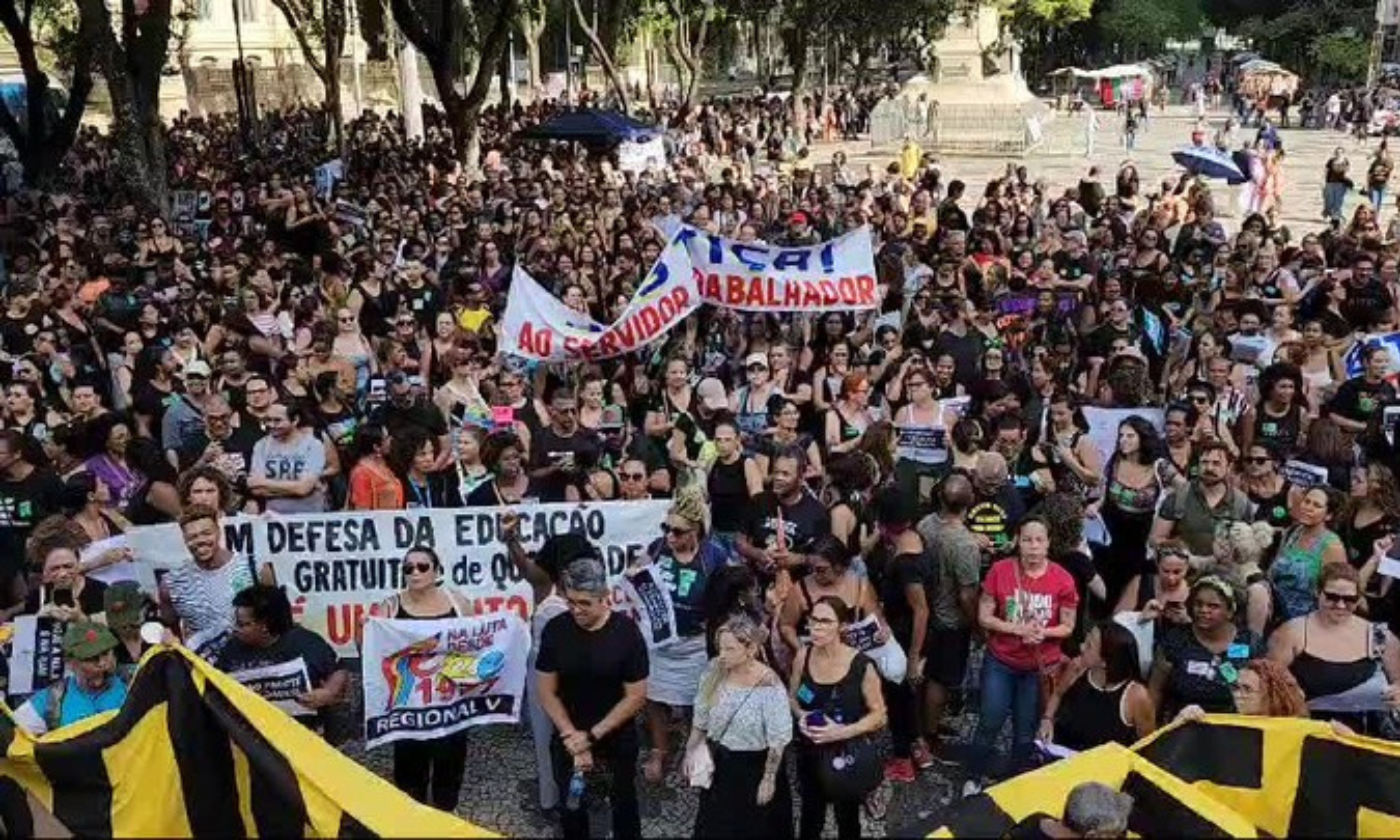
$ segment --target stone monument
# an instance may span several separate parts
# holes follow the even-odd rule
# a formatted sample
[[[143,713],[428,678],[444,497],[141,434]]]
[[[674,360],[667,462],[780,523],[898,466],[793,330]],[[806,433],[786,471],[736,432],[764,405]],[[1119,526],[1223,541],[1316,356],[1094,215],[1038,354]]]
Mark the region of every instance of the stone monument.
[[[993,4],[978,2],[976,6],[955,14],[942,38],[933,45],[931,72],[913,77],[903,87],[898,97],[922,111],[926,120],[922,134],[916,120],[906,119],[905,134],[921,141],[927,147],[950,153],[1023,154],[1039,141],[1041,125],[1050,110],[1034,96],[1020,72],[1017,46],[1003,46],[998,9]]]

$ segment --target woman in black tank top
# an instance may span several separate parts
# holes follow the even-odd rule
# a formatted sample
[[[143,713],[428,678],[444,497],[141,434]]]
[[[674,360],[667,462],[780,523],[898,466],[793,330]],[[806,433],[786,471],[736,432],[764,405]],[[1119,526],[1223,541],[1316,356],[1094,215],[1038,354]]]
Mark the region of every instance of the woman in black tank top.
[[[455,810],[463,780],[466,757],[466,737],[465,731],[429,740],[393,742],[393,778],[396,786],[418,801],[449,812]],[[378,614],[400,620],[430,621],[465,616],[470,613],[470,606],[462,595],[440,584],[444,571],[441,561],[431,548],[415,547],[406,554],[400,568],[403,587],[398,594],[391,596],[379,605]]]
[[[1086,637],[1079,657],[1071,661],[1046,706],[1039,733],[1040,740],[1077,751],[1087,750],[1111,742],[1127,746],[1155,730],[1155,708],[1142,680],[1138,648],[1132,632],[1115,622],[1107,621],[1095,626]]]
[[[763,484],[760,469],[753,458],[744,454],[738,427],[734,421],[726,419],[716,423],[714,434],[716,457],[707,476],[707,488],[710,502],[712,538],[730,551],[735,551],[737,534],[745,528],[750,503],[755,496],[762,492]]]
[[[1261,399],[1254,409],[1254,421],[1246,425],[1243,443],[1245,448],[1254,443],[1266,444],[1287,456],[1300,451],[1307,426],[1307,418],[1303,408],[1303,389],[1301,371],[1290,363],[1275,363],[1266,368],[1260,375],[1258,386]]]

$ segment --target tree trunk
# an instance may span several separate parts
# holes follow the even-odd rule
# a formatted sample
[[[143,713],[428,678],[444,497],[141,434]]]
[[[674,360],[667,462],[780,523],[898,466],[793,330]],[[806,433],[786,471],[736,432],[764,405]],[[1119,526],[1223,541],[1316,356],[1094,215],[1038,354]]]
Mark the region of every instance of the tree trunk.
[[[628,95],[620,73],[614,62],[614,57],[601,40],[597,30],[591,24],[591,19],[585,15],[580,0],[570,0],[576,18],[575,22],[579,25],[594,54],[599,60],[610,88],[617,100],[619,110],[625,114],[630,113],[630,104]]]
[[[325,69],[325,108],[330,121],[335,151],[338,156],[344,154],[345,145],[344,124],[341,83],[341,63],[338,57],[327,62]]]
[[[789,59],[792,65],[792,81],[790,89],[792,98],[797,101],[807,90],[808,56],[810,44],[810,30],[804,26],[797,26],[790,40],[791,44]]]
[[[0,23],[9,36],[25,79],[26,94],[24,123],[0,102],[0,128],[13,144],[23,168],[26,184],[31,187],[50,187],[56,183],[60,167],[76,136],[93,83],[91,43],[96,22],[80,18],[68,97],[62,115],[50,121],[49,96],[49,76],[41,69],[30,17],[21,18],[15,2],[0,3]]]
[[[528,34],[525,46],[529,68],[529,83],[533,93],[537,92],[542,86],[541,59],[541,52],[539,44],[539,38],[542,33],[542,28],[532,34]]]

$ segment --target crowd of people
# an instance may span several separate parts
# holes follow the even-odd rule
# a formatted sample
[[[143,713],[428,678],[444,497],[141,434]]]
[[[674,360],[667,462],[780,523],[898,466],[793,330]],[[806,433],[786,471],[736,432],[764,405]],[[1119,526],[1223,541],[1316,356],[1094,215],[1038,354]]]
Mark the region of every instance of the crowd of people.
[[[346,702],[347,670],[320,636],[298,627],[271,570],[231,551],[220,536],[224,516],[671,499],[660,537],[649,549],[675,605],[678,639],[653,648],[613,602],[597,549],[579,535],[557,535],[535,554],[513,552],[535,591],[531,692],[541,808],[560,811],[566,836],[587,836],[585,798],[606,791],[617,836],[639,836],[638,782],[703,786],[696,834],[819,837],[830,812],[842,837],[859,836],[862,806],[881,783],[906,784],[934,768],[963,774],[966,792],[1045,760],[1044,744],[1080,751],[1110,741],[1129,744],[1178,717],[1225,711],[1333,719],[1354,732],[1387,737],[1400,696],[1400,597],[1385,564],[1400,517],[1394,426],[1400,407],[1385,346],[1352,347],[1358,335],[1397,329],[1400,259],[1367,203],[1345,224],[1295,238],[1261,214],[1223,225],[1208,184],[1183,177],[1153,189],[1129,162],[1105,185],[1094,170],[1068,189],[1051,189],[1014,165],[982,185],[949,179],[918,150],[884,169],[814,162],[807,144],[825,131],[822,118],[796,123],[793,102],[740,99],[667,115],[670,163],[626,172],[597,150],[514,142],[514,133],[547,115],[542,105],[485,111],[483,171],[463,172],[447,133],[430,115],[425,139],[408,141],[394,118],[369,114],[350,124],[342,178],[327,196],[312,179],[321,122],[302,112],[268,117],[261,154],[241,154],[232,120],[181,118],[169,130],[174,184],[195,194],[191,213],[152,212],[108,190],[104,137],[79,138],[68,192],[14,195],[5,203],[6,273],[0,340],[7,364],[0,440],[0,589],[8,617],[35,613],[65,620],[70,677],[27,703],[20,719],[38,732],[120,705],[122,682],[149,642],[134,631],[152,617],[228,670],[305,658],[313,689],[298,700],[323,731]],[[608,324],[623,310],[665,244],[657,221],[670,217],[738,241],[806,246],[864,227],[874,241],[880,305],[872,311],[757,314],[707,306],[653,346],[586,365],[535,363],[501,353],[497,325],[519,265],[571,307]],[[193,560],[163,578],[157,599],[89,576],[131,555],[88,548],[139,525],[177,521]],[[466,763],[463,737],[395,745],[394,782],[425,803],[455,809]],[[404,589],[379,610],[400,619],[466,614],[430,548],[403,557]],[[862,110],[847,97],[837,133]],[[1009,721],[1011,755],[996,755]]]

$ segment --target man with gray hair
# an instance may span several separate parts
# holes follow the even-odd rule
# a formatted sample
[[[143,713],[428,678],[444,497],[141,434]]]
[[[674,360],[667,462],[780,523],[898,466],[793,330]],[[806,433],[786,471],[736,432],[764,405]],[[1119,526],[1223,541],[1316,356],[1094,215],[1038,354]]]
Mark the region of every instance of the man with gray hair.
[[[1036,812],[1022,820],[1005,835],[1014,838],[1118,838],[1127,836],[1129,821],[1134,802],[1132,797],[1099,782],[1084,782],[1073,788],[1066,799],[1063,818],[1058,820],[1042,812]]]
[[[550,620],[541,635],[536,665],[541,706],[554,724],[557,733],[551,743],[554,775],[566,801],[560,815],[565,838],[588,838],[589,824],[586,791],[598,785],[589,777],[608,775],[614,837],[640,838],[641,826],[635,779],[640,746],[634,720],[645,705],[649,660],[643,635],[631,617],[612,611],[609,586],[603,565],[595,559],[576,559],[565,568],[560,583],[569,611]],[[585,794],[575,795],[580,780]]]

